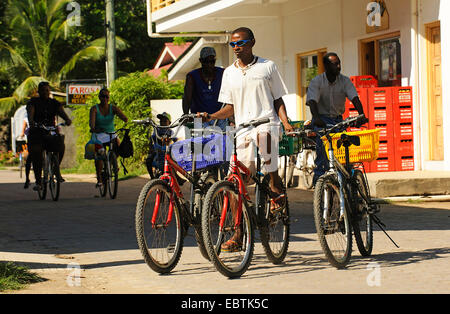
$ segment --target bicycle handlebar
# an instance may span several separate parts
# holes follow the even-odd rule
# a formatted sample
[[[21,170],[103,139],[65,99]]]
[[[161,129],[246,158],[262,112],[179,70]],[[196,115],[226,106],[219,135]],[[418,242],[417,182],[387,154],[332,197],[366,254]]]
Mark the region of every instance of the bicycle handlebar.
[[[367,119],[364,114],[361,114],[361,115],[350,117],[339,123],[333,126],[329,129],[323,128],[325,129],[320,129],[319,128],[318,133],[322,134],[322,136],[326,136],[330,134],[331,133],[337,133],[340,131],[335,132],[335,130],[344,129],[345,129],[351,126],[357,125],[358,122],[364,121],[364,119],[368,120]]]
[[[42,124],[35,124],[35,127],[43,129],[49,131],[56,131],[59,126],[66,126],[66,123],[64,122],[62,123],[60,123],[55,126],[46,126]]]

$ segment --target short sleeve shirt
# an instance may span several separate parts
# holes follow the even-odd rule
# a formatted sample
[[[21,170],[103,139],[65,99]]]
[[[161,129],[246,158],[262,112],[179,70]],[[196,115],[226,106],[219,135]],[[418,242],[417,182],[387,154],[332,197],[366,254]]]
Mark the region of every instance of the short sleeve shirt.
[[[309,84],[307,94],[307,102],[314,99],[318,104],[318,111],[320,115],[334,116],[338,116],[343,114],[345,110],[346,97],[351,100],[358,96],[356,89],[351,81],[348,77],[341,74],[337,76],[335,82],[331,83],[327,80],[326,72],[315,77]]]
[[[47,100],[37,97],[35,97],[30,99],[27,105],[27,116],[29,116],[29,111],[31,107],[34,107],[34,122],[40,124],[48,126],[55,126],[55,118],[59,110],[63,105],[56,100],[49,97]]]
[[[226,104],[232,104],[234,107],[234,113],[236,126],[254,119],[270,118],[272,125],[280,125],[280,121],[274,107],[274,101],[287,94],[287,89],[274,62],[272,61],[257,57],[256,63],[243,70],[236,66],[236,62],[225,69],[223,76],[222,84],[219,96],[219,102]]]

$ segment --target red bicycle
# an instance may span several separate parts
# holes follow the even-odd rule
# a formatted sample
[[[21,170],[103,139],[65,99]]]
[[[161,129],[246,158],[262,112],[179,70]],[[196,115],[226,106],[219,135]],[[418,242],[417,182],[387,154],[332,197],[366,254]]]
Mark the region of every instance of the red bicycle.
[[[135,222],[137,241],[144,259],[151,269],[162,274],[168,273],[178,264],[182,251],[185,237],[190,226],[194,226],[194,232],[200,251],[205,258],[209,259],[205,248],[201,230],[201,212],[203,197],[209,188],[216,180],[214,168],[218,163],[212,162],[198,166],[194,158],[194,140],[191,141],[191,168],[183,167],[172,158],[171,154],[172,148],[169,144],[178,132],[180,126],[184,125],[190,118],[196,118],[195,113],[181,117],[169,126],[159,126],[151,120],[136,120],[132,122],[167,131],[172,128],[179,127],[173,136],[171,132],[166,132],[161,136],[156,132],[158,138],[166,145],[164,161],[164,173],[158,178],[152,179],[142,188],[137,202]],[[191,194],[190,201],[186,201],[179,184],[179,173],[191,183]]]
[[[289,208],[286,192],[283,196],[284,200],[282,207],[277,203],[278,199],[272,197],[273,193],[270,188],[270,176],[261,173],[261,161],[259,153],[257,154],[256,175],[252,174],[250,170],[237,159],[236,142],[236,135],[240,130],[268,123],[270,119],[259,119],[240,125],[234,132],[234,151],[230,161],[230,172],[226,179],[215,183],[208,191],[202,211],[202,229],[205,246],[211,260],[218,271],[229,278],[240,277],[249,267],[253,254],[255,240],[254,235],[255,227],[259,229],[262,244],[267,256],[272,263],[278,264],[283,261],[287,253],[289,242]],[[245,185],[243,175],[251,177],[256,184],[255,191],[256,195],[254,204]]]

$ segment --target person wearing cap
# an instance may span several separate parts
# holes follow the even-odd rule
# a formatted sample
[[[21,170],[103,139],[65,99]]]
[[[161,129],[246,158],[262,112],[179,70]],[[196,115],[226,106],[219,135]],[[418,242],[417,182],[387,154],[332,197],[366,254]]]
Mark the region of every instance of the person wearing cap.
[[[123,121],[127,123],[128,119],[124,113],[116,106],[109,103],[109,90],[105,87],[100,90],[99,95],[100,104],[91,107],[90,112],[90,117],[89,124],[91,133],[96,133],[97,139],[104,144],[110,143],[110,136],[107,132],[111,133],[115,131],[114,122],[114,116],[118,116]],[[95,164],[97,177],[97,187],[102,185],[101,175],[101,171],[103,167],[103,160],[95,160]],[[115,133],[112,138],[116,143],[116,147],[119,147],[120,142]]]
[[[58,148],[59,161],[61,162],[63,158],[65,149],[63,136],[53,137],[49,137],[49,132],[39,127],[39,125],[50,126],[55,126],[56,117],[59,116],[65,120],[66,125],[70,125],[72,121],[65,112],[62,104],[56,100],[50,97],[50,86],[48,82],[43,81],[38,84],[38,91],[39,97],[32,97],[27,104],[26,109],[30,128],[28,136],[28,141],[29,157],[32,163],[36,181],[36,186],[32,189],[37,190],[41,189],[42,155],[46,145],[51,141],[55,141],[54,145]],[[57,175],[60,182],[64,181],[59,172]]]
[[[203,47],[200,53],[200,58],[201,68],[196,69],[188,73],[186,77],[186,81],[184,90],[183,105],[183,113],[185,114],[190,113],[206,112],[211,114],[221,109],[222,105],[218,100],[224,69],[215,66],[216,58],[216,50],[212,47]],[[224,130],[228,123],[226,119],[218,120],[216,125]],[[204,122],[203,127],[214,125],[215,121]]]

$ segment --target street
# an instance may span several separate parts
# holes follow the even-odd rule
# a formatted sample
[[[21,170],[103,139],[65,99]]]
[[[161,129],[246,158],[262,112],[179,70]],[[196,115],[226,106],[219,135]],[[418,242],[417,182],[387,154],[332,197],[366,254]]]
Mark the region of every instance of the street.
[[[271,265],[265,256],[261,244],[257,242],[252,264],[241,279],[229,280],[216,271],[212,264],[204,259],[195,245],[192,228],[188,234],[180,262],[171,274],[163,276],[152,271],[143,261],[136,242],[134,223],[135,204],[140,190],[146,182],[146,178],[135,178],[119,182],[119,192],[116,200],[98,198],[93,176],[66,176],[66,182],[62,184],[60,199],[57,203],[51,200],[39,201],[35,191],[23,189],[23,183],[16,171],[0,170],[0,262],[13,261],[27,266],[46,280],[29,286],[25,289],[8,293],[25,294],[29,293],[86,294],[96,293],[203,294],[249,294],[372,293],[450,293],[450,203],[413,202],[400,204],[381,205],[381,212],[379,216],[386,225],[389,234],[401,248],[396,248],[379,228],[375,226],[373,255],[368,258],[361,258],[354,242],[351,261],[346,269],[338,270],[330,266],[322,252],[315,231],[312,210],[312,192],[298,189],[289,190],[289,194],[292,222],[289,252],[283,265]]]

